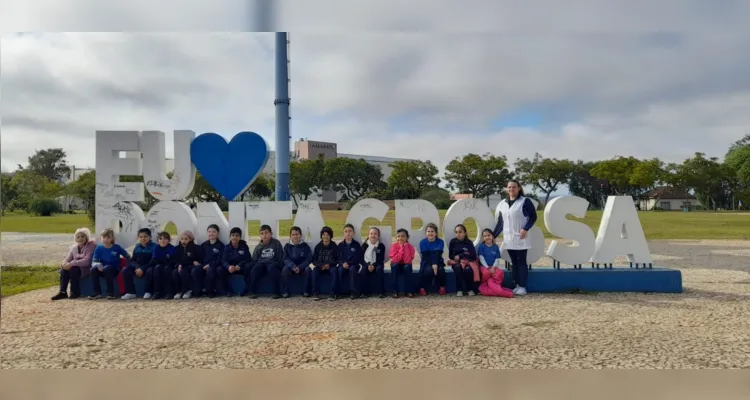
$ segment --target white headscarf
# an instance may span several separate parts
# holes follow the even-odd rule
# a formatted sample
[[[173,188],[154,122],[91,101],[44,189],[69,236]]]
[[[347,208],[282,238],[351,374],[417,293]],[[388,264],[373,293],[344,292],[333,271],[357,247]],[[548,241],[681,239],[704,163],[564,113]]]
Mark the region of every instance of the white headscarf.
[[[364,253],[364,260],[366,264],[374,264],[376,260],[376,257],[375,252],[378,248],[380,243],[379,239],[376,243],[371,243],[368,237],[368,246]]]

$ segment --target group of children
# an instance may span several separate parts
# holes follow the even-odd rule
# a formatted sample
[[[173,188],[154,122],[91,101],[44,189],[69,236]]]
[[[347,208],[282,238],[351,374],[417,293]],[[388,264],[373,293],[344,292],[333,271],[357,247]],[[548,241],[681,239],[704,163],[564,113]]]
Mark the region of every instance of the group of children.
[[[273,283],[273,299],[290,297],[290,278],[296,274],[304,277],[303,296],[321,300],[321,274],[331,274],[334,281],[328,300],[335,300],[345,293],[352,299],[367,297],[367,293],[377,294],[381,298],[388,297],[385,282],[385,245],[381,242],[379,228],[372,227],[368,231],[366,240],[361,244],[356,240],[354,227],[348,223],[343,230],[344,239],[338,244],[333,241],[333,230],[325,225],[320,232],[320,241],[313,250],[304,242],[301,228],[291,227],[289,242],[283,245],[273,237],[271,227],[263,224],[259,230],[260,242],[252,252],[242,237],[242,229],[234,227],[230,231],[230,241],[226,245],[219,240],[219,226],[211,225],[207,228],[208,240],[199,245],[190,231],[181,233],[178,246],[172,246],[169,232],[160,232],[154,244],[150,229],[141,229],[132,256],[114,241],[114,232],[110,228],[101,233],[101,243],[97,245],[86,227],[75,231],[75,242],[61,266],[60,291],[51,300],[80,297],[79,280],[90,273],[92,280],[92,294],[89,299],[103,298],[99,278],[105,278],[108,299],[115,299],[115,277],[122,272],[125,293],[120,299],[128,300],[136,298],[134,279],[145,279],[145,299],[183,299],[202,296],[233,296],[229,281],[232,275],[242,276],[246,284],[244,294],[256,299],[260,280],[267,274]],[[492,230],[483,230],[483,242],[476,246],[467,237],[466,227],[460,224],[455,227],[456,236],[448,243],[448,259],[444,259],[445,242],[439,238],[436,224],[428,224],[425,229],[425,237],[418,246],[421,259],[416,287],[411,286],[412,279],[405,279],[405,292],[398,291],[399,276],[411,277],[416,250],[408,241],[409,232],[398,228],[396,241],[390,249],[391,271],[393,275],[392,298],[423,296],[437,283],[439,295],[446,295],[446,265],[453,268],[458,296],[481,294],[492,296],[513,297],[514,292],[502,287],[501,253]],[[120,271],[121,258],[127,259],[127,265]]]

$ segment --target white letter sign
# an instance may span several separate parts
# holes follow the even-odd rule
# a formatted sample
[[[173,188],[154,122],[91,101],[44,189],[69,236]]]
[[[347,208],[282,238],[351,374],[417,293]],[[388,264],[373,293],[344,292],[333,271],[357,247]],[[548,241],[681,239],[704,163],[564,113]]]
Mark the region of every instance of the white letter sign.
[[[546,206],[544,212],[544,222],[550,233],[560,238],[575,241],[574,245],[568,246],[557,240],[552,241],[546,254],[563,264],[578,265],[588,262],[595,249],[594,232],[584,223],[567,219],[567,215],[572,215],[577,218],[584,218],[590,202],[582,198],[571,196],[563,196],[552,199]]]
[[[362,231],[362,227],[365,221],[370,218],[373,218],[380,222],[382,222],[390,208],[383,201],[369,198],[371,199],[363,199],[357,202],[351,209],[345,222],[354,225],[355,238],[362,243],[366,240],[367,232],[372,226],[368,226]],[[388,226],[374,226],[380,230],[380,241],[384,244],[386,253],[385,256],[385,262],[389,259],[388,255],[392,244],[392,227]],[[361,233],[365,233],[365,238],[361,239]],[[342,233],[334,232],[335,236]]]
[[[167,178],[167,172],[165,166],[165,134],[160,131],[143,131],[140,140],[140,150],[143,155],[143,176],[146,187],[150,194],[157,199],[167,201],[171,200],[179,201],[190,195],[194,186],[196,170],[190,159],[190,145],[195,136],[193,131],[182,130],[174,132],[174,169],[172,179]]]
[[[652,260],[646,239],[631,196],[611,196],[608,197],[596,240],[596,246],[595,251],[590,261],[594,263],[612,263],[617,255],[626,255],[630,262],[644,264],[651,264]]]

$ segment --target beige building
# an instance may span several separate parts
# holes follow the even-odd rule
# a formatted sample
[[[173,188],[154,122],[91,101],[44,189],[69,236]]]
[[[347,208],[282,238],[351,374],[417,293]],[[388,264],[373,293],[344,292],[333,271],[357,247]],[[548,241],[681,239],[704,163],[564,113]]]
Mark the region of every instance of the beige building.
[[[693,209],[697,207],[701,206],[700,202],[691,194],[683,192],[671,187],[664,186],[658,187],[644,194],[642,199],[637,202],[641,210],[646,211],[657,209],[668,211],[681,210],[685,208]]]

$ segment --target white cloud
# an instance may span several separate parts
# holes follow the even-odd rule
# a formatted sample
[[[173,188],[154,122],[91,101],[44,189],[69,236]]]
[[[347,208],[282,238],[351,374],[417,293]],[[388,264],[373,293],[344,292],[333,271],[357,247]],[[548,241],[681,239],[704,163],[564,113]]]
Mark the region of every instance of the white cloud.
[[[630,155],[678,161],[698,151],[722,157],[730,143],[750,131],[750,34],[741,22],[750,20],[750,4],[739,2],[662,2],[646,7],[637,2],[588,2],[584,13],[567,3],[534,1],[523,6],[496,1],[449,3],[442,1],[365,4],[353,1],[285,2],[278,25],[300,27],[291,33],[292,137],[338,142],[340,152],[428,159],[443,167],[452,158],[469,152],[506,154],[511,161],[538,151],[547,156],[588,160]],[[92,165],[95,129],[190,129],[228,134],[247,129],[258,131],[273,145],[274,116],[273,35],[245,33],[199,34],[68,34],[3,35],[2,44],[2,168],[11,170],[39,148],[64,147],[74,165]],[[135,2],[112,13],[102,5],[87,9],[47,5],[42,11],[26,2],[1,2],[3,25],[25,30],[70,26],[88,29],[187,29],[241,29],[250,15],[245,2],[231,1],[221,10],[196,2],[155,5]],[[491,120],[519,109],[537,109],[548,117],[540,128],[510,128],[486,131]],[[410,116],[409,124],[397,121]],[[349,25],[360,30],[341,30]]]

